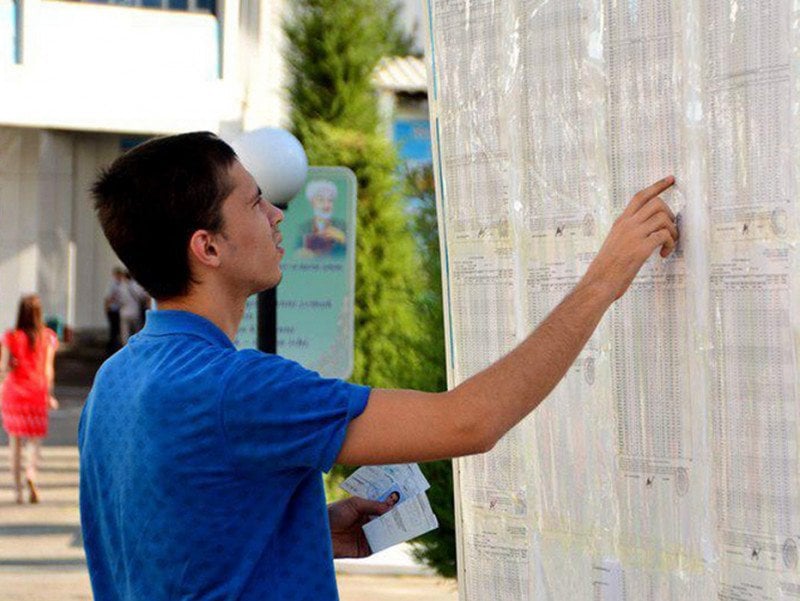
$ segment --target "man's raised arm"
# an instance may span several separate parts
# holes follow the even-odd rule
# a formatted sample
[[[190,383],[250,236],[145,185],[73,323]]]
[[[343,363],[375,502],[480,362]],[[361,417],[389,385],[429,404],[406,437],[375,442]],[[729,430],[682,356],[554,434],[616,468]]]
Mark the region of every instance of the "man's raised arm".
[[[519,346],[486,369],[468,379],[451,391],[440,393],[428,393],[406,390],[373,389],[364,413],[350,424],[343,447],[337,461],[346,464],[382,464],[433,460],[484,452],[492,448],[500,438],[543,401],[565,374],[591,336],[603,315],[613,302],[624,294],[641,267],[657,248],[664,259],[672,252],[679,238],[674,215],[658,195],[674,184],[674,178],[668,177],[637,193],[614,224],[598,254],[577,286]]]

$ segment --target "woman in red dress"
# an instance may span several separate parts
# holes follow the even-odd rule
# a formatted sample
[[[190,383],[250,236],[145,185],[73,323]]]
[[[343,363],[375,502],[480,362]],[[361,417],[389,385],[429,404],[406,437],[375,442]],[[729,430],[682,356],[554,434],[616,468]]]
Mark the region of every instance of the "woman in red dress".
[[[14,481],[17,503],[23,503],[21,460],[23,440],[30,442],[30,450],[26,471],[26,481],[29,493],[29,502],[36,503],[40,500],[36,484],[41,441],[48,434],[48,408],[56,409],[59,405],[51,393],[54,377],[54,357],[58,342],[55,332],[43,326],[41,302],[37,295],[27,295],[20,300],[16,329],[8,331],[2,336],[0,354],[0,376],[5,375],[0,391],[2,420],[3,426],[9,437],[11,470]]]

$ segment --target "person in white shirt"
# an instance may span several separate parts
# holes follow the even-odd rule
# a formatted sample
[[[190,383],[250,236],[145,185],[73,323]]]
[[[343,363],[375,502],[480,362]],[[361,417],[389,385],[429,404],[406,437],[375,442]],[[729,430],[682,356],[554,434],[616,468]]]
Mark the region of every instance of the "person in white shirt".
[[[115,267],[112,273],[112,278],[104,298],[104,305],[109,326],[109,339],[106,348],[107,354],[110,355],[120,348],[121,344],[120,335],[120,303],[119,292],[125,280],[125,270],[120,267]]]
[[[120,306],[119,312],[120,318],[120,336],[122,344],[126,344],[131,335],[135,334],[141,328],[141,305],[147,301],[149,297],[142,287],[126,272],[121,284],[118,289],[118,295]]]

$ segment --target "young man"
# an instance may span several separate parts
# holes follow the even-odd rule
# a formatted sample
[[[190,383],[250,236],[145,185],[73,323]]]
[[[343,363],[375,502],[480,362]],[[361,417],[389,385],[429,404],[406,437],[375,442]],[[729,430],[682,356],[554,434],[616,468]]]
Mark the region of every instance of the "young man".
[[[157,600],[165,599],[322,600],[337,599],[332,557],[369,555],[360,527],[371,515],[387,512],[390,505],[353,499],[325,508],[321,474],[337,462],[354,465],[426,461],[483,452],[540,403],[563,376],[610,305],[624,293],[644,261],[658,248],[666,258],[679,238],[671,211],[657,195],[674,183],[670,177],[637,194],[613,226],[600,252],[577,287],[517,349],[453,390],[437,394],[403,390],[379,390],[323,378],[284,358],[251,350],[237,351],[232,344],[249,295],[277,285],[281,278],[281,211],[270,204],[228,145],[209,133],[192,133],[149,141],[116,160],[94,186],[98,217],[113,248],[137,280],[158,302],[158,310],[149,312],[144,329],[100,369],[82,415],[79,433],[81,460],[81,516],[88,564],[96,599]]]

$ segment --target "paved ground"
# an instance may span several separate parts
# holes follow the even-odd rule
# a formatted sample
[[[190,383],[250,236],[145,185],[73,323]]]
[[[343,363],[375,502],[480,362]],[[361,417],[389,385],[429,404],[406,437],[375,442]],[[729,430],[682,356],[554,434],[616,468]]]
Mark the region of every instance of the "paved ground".
[[[0,588],[2,601],[67,601],[88,600],[92,598],[83,554],[78,511],[78,460],[75,438],[81,403],[86,390],[61,388],[60,395],[63,409],[51,414],[51,434],[43,451],[41,478],[42,504],[19,506],[13,503],[13,493],[8,468],[8,449],[5,438],[0,436],[3,447],[0,451]],[[341,601],[457,601],[455,583],[427,576],[360,575],[347,573],[338,575]]]

